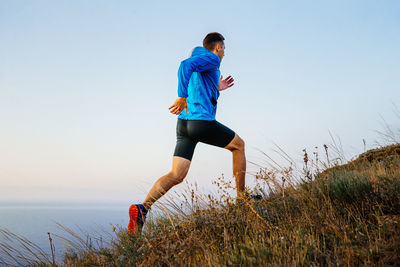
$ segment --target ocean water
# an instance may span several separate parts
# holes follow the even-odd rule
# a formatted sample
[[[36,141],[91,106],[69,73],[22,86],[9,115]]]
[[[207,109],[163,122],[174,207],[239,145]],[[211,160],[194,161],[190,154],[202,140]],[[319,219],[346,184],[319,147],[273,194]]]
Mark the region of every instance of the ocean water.
[[[111,224],[115,226],[121,226],[126,227],[129,220],[128,213],[129,204],[99,204],[77,203],[70,204],[66,203],[62,204],[44,203],[25,204],[17,203],[0,203],[0,229],[8,231],[25,238],[42,248],[46,254],[51,255],[50,245],[48,232],[50,232],[55,248],[55,257],[57,261],[61,260],[66,248],[64,240],[58,236],[66,238],[70,240],[76,240],[67,232],[56,224],[59,223],[63,226],[69,228],[86,240],[87,235],[91,236],[93,245],[99,245],[100,240],[106,242],[113,233]],[[4,236],[0,234],[0,244],[7,244],[15,247],[19,247]],[[1,250],[0,245],[0,257],[4,258],[4,254]],[[95,239],[101,237],[100,239]]]

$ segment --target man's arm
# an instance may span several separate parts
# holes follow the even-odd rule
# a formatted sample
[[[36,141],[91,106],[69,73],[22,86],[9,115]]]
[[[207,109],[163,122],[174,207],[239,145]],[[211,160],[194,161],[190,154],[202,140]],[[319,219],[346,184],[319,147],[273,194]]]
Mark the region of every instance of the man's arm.
[[[186,99],[188,96],[188,87],[189,81],[193,72],[201,72],[214,69],[219,67],[220,63],[220,59],[216,55],[212,54],[207,55],[203,55],[193,56],[181,62],[178,72],[178,97],[175,101],[173,105],[169,107],[170,112],[173,114],[179,115],[184,108],[187,114],[188,112],[188,105]]]
[[[193,56],[181,62],[178,72],[178,97],[188,97],[188,93],[187,90],[190,78],[193,72],[201,72],[214,69],[219,67],[220,63],[220,59],[214,54],[210,52],[210,54],[199,55],[197,56]]]

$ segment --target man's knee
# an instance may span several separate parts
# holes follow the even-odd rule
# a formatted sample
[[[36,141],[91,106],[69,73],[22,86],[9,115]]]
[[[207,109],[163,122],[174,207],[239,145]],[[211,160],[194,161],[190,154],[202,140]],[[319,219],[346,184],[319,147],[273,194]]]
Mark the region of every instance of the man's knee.
[[[238,150],[244,150],[245,148],[245,143],[243,139],[238,136],[239,137],[238,142]]]
[[[228,144],[225,148],[233,152],[233,151],[237,150],[244,151],[245,147],[245,143],[244,140],[237,135],[236,134],[233,140],[232,140],[230,144]]]
[[[188,172],[190,165],[190,160],[178,156],[174,156],[173,161],[172,169],[168,174],[169,179],[174,183],[172,184],[178,184],[182,182],[186,176]]]
[[[171,172],[170,170],[169,176],[173,181],[174,184],[177,184],[182,183],[186,176],[188,171],[186,170],[181,170],[175,171],[177,170],[172,170]]]

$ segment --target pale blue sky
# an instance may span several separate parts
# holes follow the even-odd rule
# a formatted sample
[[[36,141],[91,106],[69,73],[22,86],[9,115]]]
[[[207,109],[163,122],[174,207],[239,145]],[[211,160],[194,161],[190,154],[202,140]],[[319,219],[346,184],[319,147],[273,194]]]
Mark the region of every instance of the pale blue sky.
[[[265,159],[257,149],[270,153],[274,141],[297,160],[301,160],[301,149],[331,143],[329,130],[340,137],[344,148],[350,157],[363,151],[362,138],[370,148],[379,136],[373,131],[382,129],[380,115],[395,126],[399,124],[392,110],[400,98],[400,1],[105,1],[0,1],[0,201],[22,200],[35,201],[56,199],[64,201],[137,201],[142,199],[155,180],[170,169],[175,142],[176,117],[167,111],[177,95],[177,71],[180,61],[186,58],[193,47],[200,45],[207,32],[218,31],[225,36],[226,52],[221,67],[221,74],[235,76],[235,86],[221,93],[216,119],[234,130],[246,141],[248,161],[261,162]],[[205,190],[212,190],[211,181],[220,175],[231,176],[231,153],[218,148],[198,144],[187,179],[192,183],[196,182]],[[249,164],[249,172],[258,170]]]

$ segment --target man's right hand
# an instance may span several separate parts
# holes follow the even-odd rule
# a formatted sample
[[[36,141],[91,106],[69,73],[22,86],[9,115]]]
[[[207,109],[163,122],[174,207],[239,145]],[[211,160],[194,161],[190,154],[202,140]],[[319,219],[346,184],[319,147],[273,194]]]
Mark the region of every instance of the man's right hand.
[[[184,108],[187,114],[188,112],[188,105],[185,97],[178,97],[175,101],[173,105],[169,107],[169,109],[172,114],[179,115],[182,111]]]

